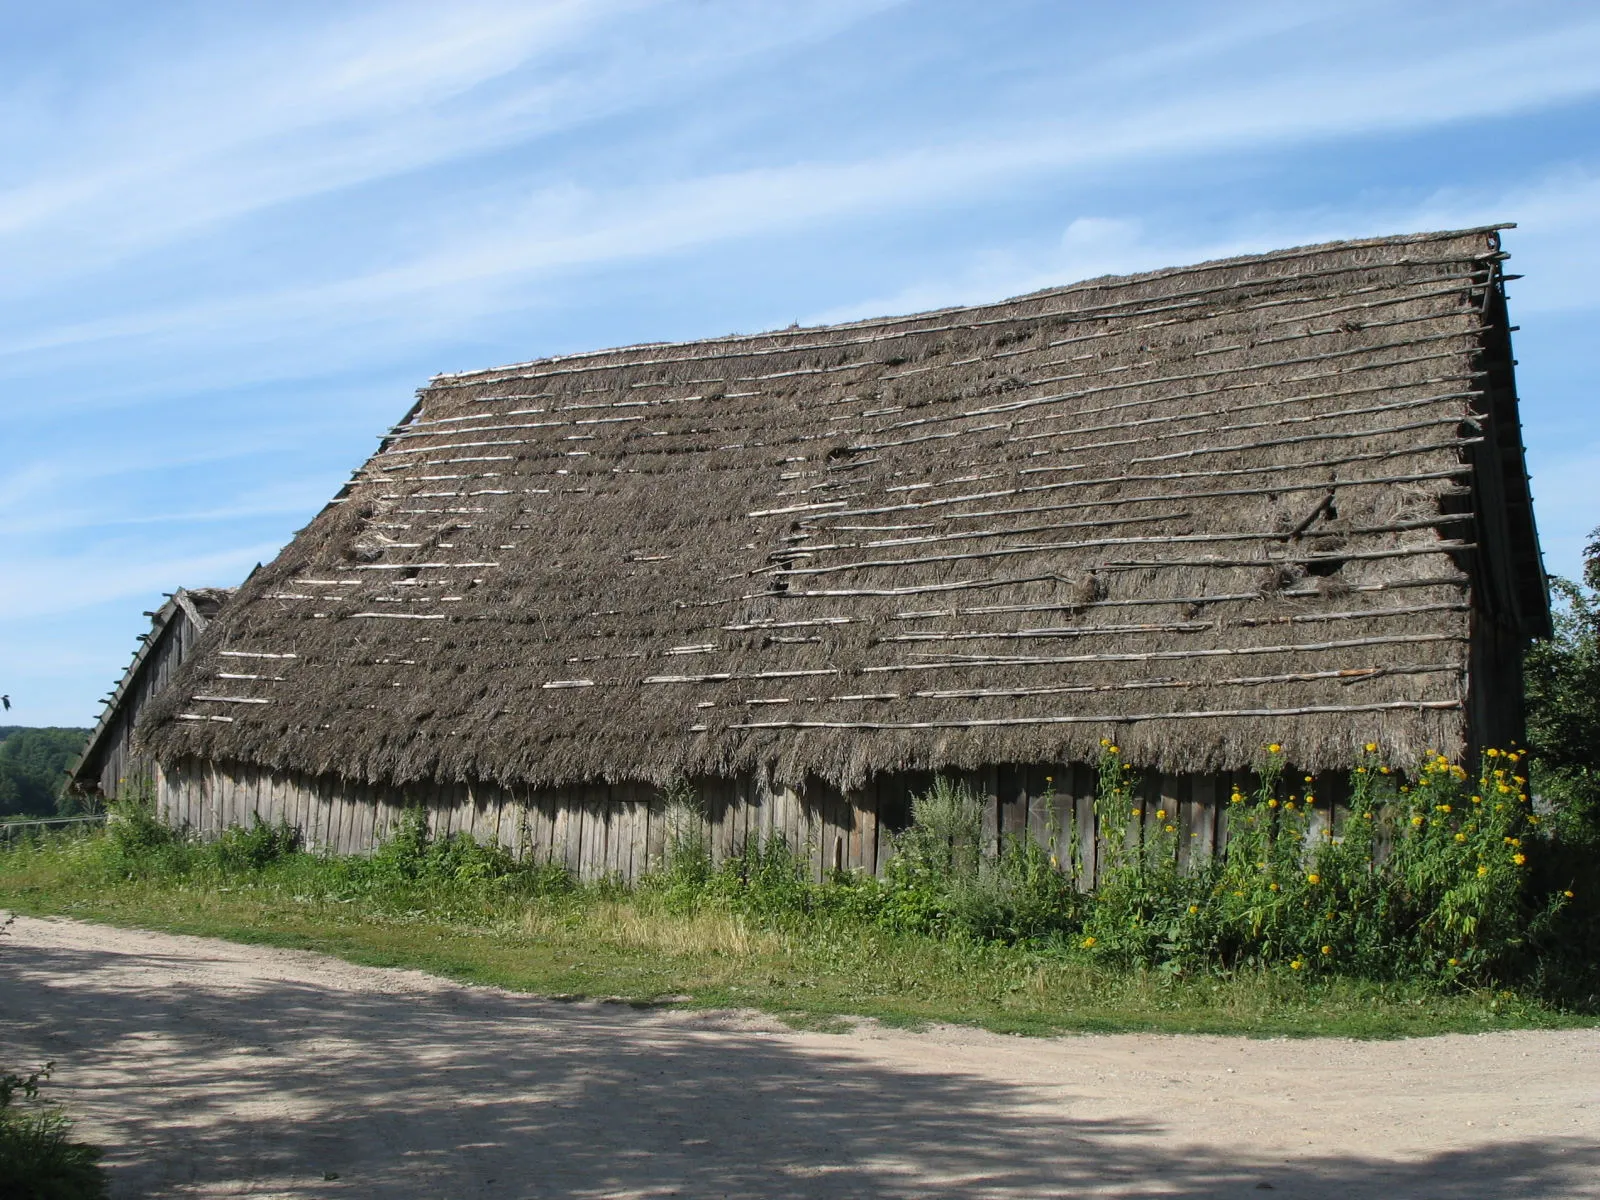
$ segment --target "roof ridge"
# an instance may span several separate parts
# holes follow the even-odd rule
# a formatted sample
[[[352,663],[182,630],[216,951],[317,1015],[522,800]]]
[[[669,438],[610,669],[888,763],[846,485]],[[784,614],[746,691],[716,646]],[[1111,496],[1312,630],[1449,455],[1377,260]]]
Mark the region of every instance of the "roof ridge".
[[[1499,222],[1469,228],[1316,243],[1267,252],[1206,260],[1197,263],[1123,275],[1104,275],[974,305],[955,305],[912,313],[819,325],[729,334],[704,338],[639,342],[588,351],[543,356],[528,360],[463,371],[434,374],[428,386],[482,376],[489,383],[492,376],[539,366],[589,360],[628,351],[715,345],[815,333],[821,330],[853,330],[877,328],[959,313],[977,313],[1027,301],[1044,299],[1096,287],[1122,287],[1204,271],[1218,270],[1245,264],[1285,261],[1336,250],[1421,244],[1516,228],[1516,222]]]

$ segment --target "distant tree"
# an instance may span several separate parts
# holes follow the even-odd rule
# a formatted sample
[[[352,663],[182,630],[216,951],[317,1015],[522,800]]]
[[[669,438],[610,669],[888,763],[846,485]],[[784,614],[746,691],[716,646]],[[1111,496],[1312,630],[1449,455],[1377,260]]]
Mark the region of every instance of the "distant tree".
[[[1562,833],[1570,839],[1600,843],[1600,530],[1595,529],[1586,548],[1582,582],[1556,578],[1551,579],[1555,632],[1553,639],[1535,645],[1527,660],[1528,741],[1532,752],[1534,790],[1557,808]]]
[[[87,731],[79,729],[51,728],[14,728],[0,744],[0,818],[18,815],[48,817],[72,809],[71,801],[62,802],[66,770],[82,751],[87,739]]]

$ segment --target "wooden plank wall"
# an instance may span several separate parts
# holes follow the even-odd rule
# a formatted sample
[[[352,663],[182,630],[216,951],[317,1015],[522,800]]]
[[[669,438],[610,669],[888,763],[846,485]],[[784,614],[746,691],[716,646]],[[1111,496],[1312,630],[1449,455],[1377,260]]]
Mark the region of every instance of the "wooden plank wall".
[[[132,746],[133,730],[144,707],[165,688],[186,656],[197,635],[186,615],[180,610],[171,617],[161,631],[120,702],[110,724],[100,738],[99,793],[105,799],[115,799],[126,790],[154,783],[154,765],[135,752]]]
[[[249,825],[254,816],[299,827],[309,848],[338,853],[367,853],[389,837],[408,807],[426,806],[435,837],[463,833],[484,844],[497,842],[528,862],[561,864],[585,881],[611,877],[631,882],[662,863],[670,837],[665,800],[659,788],[637,783],[598,784],[532,791],[482,784],[415,784],[392,788],[242,765],[188,761],[169,764],[157,772],[158,812],[169,823],[211,838],[228,826]],[[808,863],[811,878],[819,880],[838,870],[880,873],[892,856],[894,834],[909,824],[912,798],[932,785],[932,773],[885,774],[849,794],[819,783],[796,789],[776,786],[759,774],[700,781],[696,787],[704,808],[703,830],[717,862],[741,853],[749,842],[780,837]],[[983,799],[983,838],[992,849],[1006,839],[1033,838],[1084,888],[1095,885],[1108,853],[1093,811],[1097,778],[1094,768],[1079,764],[998,766],[953,774]],[[1126,836],[1132,848],[1174,826],[1177,861],[1186,868],[1225,850],[1227,801],[1235,786],[1250,787],[1247,776],[1146,776],[1137,781]],[[1316,828],[1325,831],[1340,818],[1336,807],[1325,804]],[[1319,785],[1327,801],[1343,798],[1338,780]]]

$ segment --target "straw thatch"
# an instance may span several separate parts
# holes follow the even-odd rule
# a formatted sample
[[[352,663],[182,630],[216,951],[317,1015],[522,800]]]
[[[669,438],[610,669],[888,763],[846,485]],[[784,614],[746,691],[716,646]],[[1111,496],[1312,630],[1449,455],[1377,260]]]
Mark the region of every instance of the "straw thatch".
[[[1092,759],[1110,734],[1137,760],[1172,772],[1239,768],[1275,739],[1304,767],[1337,767],[1373,735],[1396,755],[1462,748],[1494,701],[1472,645],[1481,625],[1517,648],[1547,620],[1511,381],[1497,232],[1482,229],[1326,245],[1086,283],[977,308],[675,345],[647,345],[436,378],[346,488],[230,605],[145,729],[156,752],[395,782],[429,778],[534,784],[728,774],[758,766],[848,786],[879,770]]]

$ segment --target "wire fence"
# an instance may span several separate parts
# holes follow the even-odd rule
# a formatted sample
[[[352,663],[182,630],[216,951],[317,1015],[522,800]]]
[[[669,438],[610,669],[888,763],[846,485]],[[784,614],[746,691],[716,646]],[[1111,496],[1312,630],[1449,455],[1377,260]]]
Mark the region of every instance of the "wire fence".
[[[107,819],[107,813],[64,818],[34,819],[0,822],[0,842],[12,840],[22,831],[42,832],[47,829],[74,826],[103,824]]]

